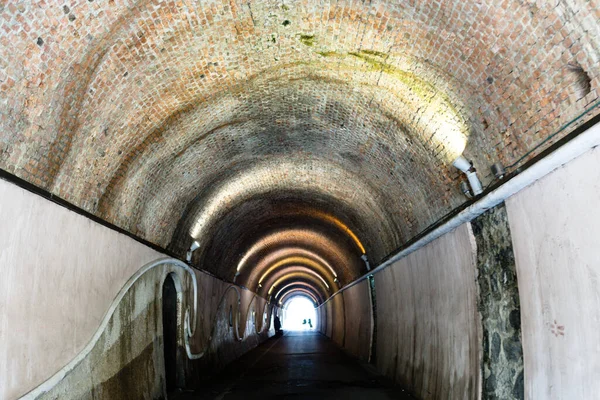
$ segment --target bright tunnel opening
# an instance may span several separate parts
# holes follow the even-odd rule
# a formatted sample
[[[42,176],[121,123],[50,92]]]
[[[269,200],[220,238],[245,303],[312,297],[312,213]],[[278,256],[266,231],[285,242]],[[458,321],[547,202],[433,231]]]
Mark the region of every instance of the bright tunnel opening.
[[[283,307],[284,312],[283,315],[283,322],[282,327],[284,331],[303,331],[316,330],[317,322],[317,316],[314,302],[305,296],[299,295],[293,297],[286,302]]]

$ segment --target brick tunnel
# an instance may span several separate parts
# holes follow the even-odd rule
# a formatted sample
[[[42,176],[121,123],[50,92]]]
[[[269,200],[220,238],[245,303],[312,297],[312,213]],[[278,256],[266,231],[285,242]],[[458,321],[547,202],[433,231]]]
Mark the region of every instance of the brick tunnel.
[[[0,3],[0,399],[248,399],[252,398],[595,399],[600,391],[600,149],[600,0],[293,1],[149,0],[15,0]],[[292,331],[293,303],[308,301],[314,319]]]

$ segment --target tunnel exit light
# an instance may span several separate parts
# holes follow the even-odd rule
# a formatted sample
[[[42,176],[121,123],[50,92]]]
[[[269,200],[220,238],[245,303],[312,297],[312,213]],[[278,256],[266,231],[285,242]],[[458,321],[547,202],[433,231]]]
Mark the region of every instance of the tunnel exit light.
[[[315,305],[310,299],[302,295],[291,297],[284,305],[284,315],[282,327],[284,331],[297,331],[316,330],[317,319]]]

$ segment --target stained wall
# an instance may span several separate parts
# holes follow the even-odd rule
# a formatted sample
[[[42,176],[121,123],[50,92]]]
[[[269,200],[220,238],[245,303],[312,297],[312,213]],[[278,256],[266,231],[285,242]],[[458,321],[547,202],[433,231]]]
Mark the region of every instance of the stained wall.
[[[469,224],[464,224],[455,230],[439,238],[374,275],[377,304],[377,339],[375,349],[377,356],[375,363],[378,370],[412,392],[419,398],[477,398],[480,392],[481,368],[481,335],[477,299],[475,242]],[[340,333],[333,331],[332,339],[349,353],[368,362],[373,337],[372,306],[368,279],[331,298],[326,304],[325,312],[329,313],[334,304],[343,302],[345,307],[344,341],[340,343]]]
[[[598,339],[600,328],[600,248],[599,244],[600,230],[600,169],[600,150],[595,148],[520,192],[506,202],[513,242],[520,290],[525,371],[524,377],[525,399],[585,399],[596,398],[600,392],[600,347]]]
[[[371,338],[373,326],[372,308],[370,300],[369,287],[369,282],[365,280],[345,291],[341,295],[344,300],[345,337],[344,344],[344,349],[348,352],[364,361],[369,361],[371,346]]]
[[[2,271],[0,282],[0,378],[0,398],[14,398],[32,389],[73,359],[90,340],[119,290],[136,271],[148,262],[165,256],[127,237],[99,225],[84,217],[50,202],[0,179],[0,264]]]
[[[193,373],[215,371],[255,346],[271,334],[270,321],[271,310],[263,299],[248,291],[202,272],[175,266],[162,254],[132,239],[5,181],[0,180],[0,263],[2,275],[0,282],[0,399],[14,399],[45,383],[43,392],[50,390],[46,395],[73,398],[93,391],[98,398],[118,398],[133,393],[155,395],[163,393],[161,285],[167,273],[179,271],[181,283],[179,338],[180,353],[185,355],[184,313],[189,312],[191,336],[189,340],[190,351],[198,359],[186,362],[183,384],[192,386],[198,382]],[[50,384],[46,380],[59,373],[61,377]],[[229,325],[229,308],[234,314],[233,326]],[[126,393],[118,387],[130,387]]]
[[[441,237],[419,250],[402,259],[375,276],[376,290],[378,294],[378,323],[377,368],[405,386],[420,398],[476,398],[479,391],[480,335],[476,299],[474,244],[469,225],[462,225],[454,231]]]

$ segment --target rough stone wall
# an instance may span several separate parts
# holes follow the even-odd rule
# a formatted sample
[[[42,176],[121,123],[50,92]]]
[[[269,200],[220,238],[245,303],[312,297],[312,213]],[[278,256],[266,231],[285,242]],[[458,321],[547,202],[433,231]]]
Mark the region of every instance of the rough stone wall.
[[[377,329],[378,323],[378,314],[377,301],[376,288],[374,276],[370,275],[368,278],[371,309],[372,321],[371,346],[369,356],[369,362],[376,365],[377,359],[377,349],[378,333]]]
[[[524,377],[523,354],[521,342],[521,321],[518,280],[506,207],[502,204],[488,211],[471,222],[477,246],[477,261],[479,292],[478,308],[481,316],[483,339],[483,353],[482,366],[483,372],[482,399],[524,399]]]

